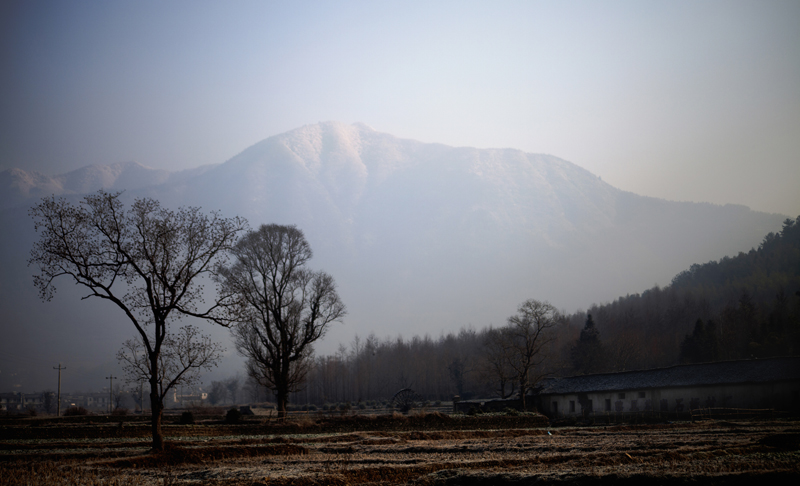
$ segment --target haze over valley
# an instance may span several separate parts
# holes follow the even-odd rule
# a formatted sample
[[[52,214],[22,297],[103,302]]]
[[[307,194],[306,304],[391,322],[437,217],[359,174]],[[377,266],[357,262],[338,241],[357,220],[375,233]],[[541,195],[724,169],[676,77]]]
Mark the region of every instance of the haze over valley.
[[[51,386],[51,364],[67,363],[73,372],[72,387],[91,387],[117,366],[114,354],[133,330],[109,303],[80,299],[80,290],[65,280],[59,283],[57,297],[50,303],[39,302],[26,261],[36,235],[26,209],[43,195],[56,194],[74,200],[97,190],[124,191],[124,198],[153,197],[169,207],[192,206],[247,218],[252,228],[264,223],[294,224],[303,230],[315,254],[309,266],[333,275],[349,312],[343,324],[336,324],[315,350],[328,355],[356,336],[438,335],[469,327],[501,326],[519,303],[528,298],[544,299],[569,312],[670,282],[675,275],[693,265],[756,248],[767,233],[779,230],[786,216],[756,212],[743,206],[665,201],[619,190],[574,164],[556,157],[508,149],[479,149],[418,142],[379,132],[365,125],[328,122],[305,126],[261,141],[223,163],[175,173],[130,163],[88,167],[53,176],[13,168],[0,173],[3,233],[0,239],[3,275],[0,308],[6,332],[0,351],[14,358],[0,372],[0,388],[8,389],[23,382],[26,392]],[[225,330],[201,324],[228,347],[227,357],[214,376],[236,374],[241,366]]]
[[[723,0],[644,2],[634,0],[373,2],[361,0],[227,3],[202,0],[116,2],[0,1],[0,331],[0,391],[40,393],[55,388],[60,362],[65,390],[98,390],[123,373],[115,354],[137,331],[116,306],[95,298],[83,299],[86,290],[63,276],[51,303],[39,300],[28,263],[37,236],[29,209],[44,197],[57,196],[74,205],[102,188],[129,204],[137,198],[154,198],[169,209],[190,206],[248,220],[251,229],[272,223],[300,227],[314,255],[306,268],[331,275],[348,314],[313,345],[317,357],[356,364],[355,337],[399,350],[398,337],[430,336],[432,341],[472,329],[459,352],[475,356],[481,330],[504,325],[526,299],[545,301],[570,314],[563,341],[577,340],[591,309],[608,357],[601,368],[614,371],[630,366],[667,366],[682,359],[682,341],[701,317],[738,333],[720,359],[776,355],[792,338],[800,311],[792,260],[795,236],[783,222],[800,214],[800,50],[800,2],[783,0]],[[186,318],[226,347],[220,366],[202,376],[203,386],[247,373],[226,328]],[[448,366],[464,361],[460,355],[435,364],[398,353],[398,360],[439,372],[438,400],[453,391]],[[754,288],[759,318],[736,320],[725,305],[739,298],[741,287]],[[727,256],[731,276],[712,265],[678,292],[667,288],[678,274]],[[378,381],[392,388],[410,374],[389,359]],[[645,359],[629,360],[618,350],[634,341]],[[209,303],[216,284],[208,280],[204,290]],[[572,356],[568,346],[560,347],[562,361]],[[710,334],[698,328],[697,346]],[[426,348],[434,359],[448,354]]]

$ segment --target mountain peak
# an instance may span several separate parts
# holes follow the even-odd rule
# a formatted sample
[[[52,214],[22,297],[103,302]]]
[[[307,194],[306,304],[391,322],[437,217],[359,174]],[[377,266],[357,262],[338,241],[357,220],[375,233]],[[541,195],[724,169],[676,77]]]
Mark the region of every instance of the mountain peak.
[[[313,267],[332,274],[350,311],[346,324],[327,339],[349,342],[353,334],[387,336],[447,332],[470,324],[478,326],[501,322],[526,298],[548,300],[560,308],[579,308],[662,283],[693,263],[717,259],[756,247],[765,234],[780,229],[783,217],[705,204],[670,202],[617,190],[586,170],[556,157],[514,150],[455,147],[403,139],[356,124],[326,122],[299,128],[258,142],[223,164],[173,175],[132,162],[84,168],[54,177],[17,169],[0,173],[0,199],[14,193],[21,199],[52,194],[128,189],[126,200],[142,195],[156,199],[165,207],[193,206],[247,219],[253,228],[263,223],[294,224],[303,230],[315,253]],[[0,315],[20,316],[6,321],[10,336],[28,336],[35,324],[38,336],[64,336],[49,329],[82,329],[94,338],[72,343],[73,356],[105,361],[108,350],[129,338],[127,326],[107,325],[125,318],[109,315],[103,302],[94,307],[77,298],[48,307],[39,304],[25,263],[36,235],[25,207],[21,204],[0,213],[5,231],[0,233],[0,263],[6,300],[0,300]],[[54,355],[65,348],[57,337],[43,346],[38,339],[21,354]],[[97,346],[94,337],[104,333],[106,346]],[[15,352],[27,341],[22,337],[11,344]]]

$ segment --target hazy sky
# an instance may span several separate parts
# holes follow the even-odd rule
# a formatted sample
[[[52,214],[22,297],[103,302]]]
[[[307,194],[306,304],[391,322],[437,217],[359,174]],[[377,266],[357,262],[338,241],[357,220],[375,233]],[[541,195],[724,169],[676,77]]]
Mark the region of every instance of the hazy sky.
[[[263,138],[319,121],[361,122],[396,136],[456,146],[507,147],[555,155],[582,166],[619,188],[667,199],[745,204],[755,209],[798,216],[800,204],[800,1],[571,1],[470,2],[458,1],[271,2],[9,1],[0,2],[0,169],[19,167],[54,175],[86,165],[134,160],[149,166],[174,170],[222,162]]]

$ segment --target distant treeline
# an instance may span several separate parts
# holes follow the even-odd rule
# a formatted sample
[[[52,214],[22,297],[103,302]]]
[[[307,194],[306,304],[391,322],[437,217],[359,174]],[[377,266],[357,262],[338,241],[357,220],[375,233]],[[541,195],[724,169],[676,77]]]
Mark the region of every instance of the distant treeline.
[[[674,278],[666,288],[653,287],[639,294],[627,295],[607,304],[591,306],[588,310],[561,317],[562,323],[553,331],[555,339],[549,346],[544,364],[546,373],[560,376],[669,366],[682,363],[792,355],[800,355],[800,219],[786,220],[780,233],[768,233],[758,249],[714,262],[694,265]],[[465,398],[497,396],[498,382],[487,357],[487,339],[493,330],[466,329],[434,339],[430,337],[380,339],[373,335],[355,339],[349,347],[341,346],[336,355],[316,357],[305,389],[293,395],[293,403],[358,403],[390,399],[399,389],[411,388],[427,400],[450,400],[454,394]]]

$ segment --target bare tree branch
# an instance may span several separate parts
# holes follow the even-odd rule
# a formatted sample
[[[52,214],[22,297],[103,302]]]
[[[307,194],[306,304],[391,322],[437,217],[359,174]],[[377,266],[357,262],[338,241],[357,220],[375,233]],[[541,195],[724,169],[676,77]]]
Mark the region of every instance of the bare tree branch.
[[[239,233],[247,227],[242,218],[225,219],[214,213],[205,216],[198,208],[182,208],[174,212],[162,207],[158,201],[151,199],[136,199],[127,210],[120,200],[120,193],[99,192],[84,198],[81,204],[75,205],[62,198],[45,198],[29,211],[40,237],[33,246],[29,263],[40,270],[33,280],[43,300],[51,300],[56,290],[55,279],[67,275],[87,290],[86,298],[94,297],[110,301],[120,309],[137,330],[139,342],[146,355],[151,404],[153,415],[153,449],[162,450],[161,418],[163,407],[163,394],[159,393],[164,379],[160,371],[163,347],[170,337],[169,324],[184,316],[200,317],[225,325],[230,323],[218,317],[223,308],[237,304],[226,294],[219,295],[207,309],[198,310],[198,305],[203,299],[203,277],[211,277],[217,268],[225,264],[226,251],[235,243]]]

